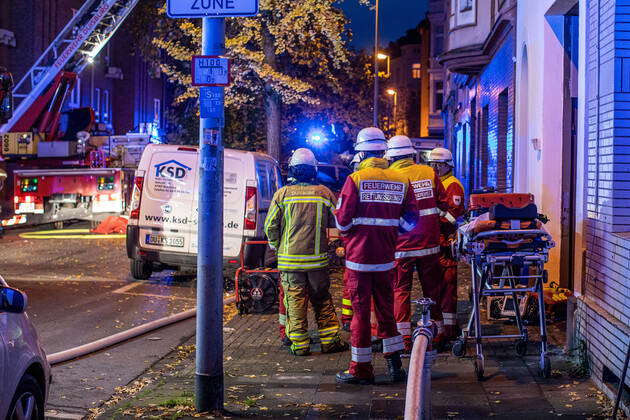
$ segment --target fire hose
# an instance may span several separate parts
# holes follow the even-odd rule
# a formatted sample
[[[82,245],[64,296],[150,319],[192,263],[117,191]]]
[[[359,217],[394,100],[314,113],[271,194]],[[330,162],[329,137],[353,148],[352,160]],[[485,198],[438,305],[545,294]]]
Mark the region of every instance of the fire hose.
[[[421,299],[415,302],[420,310],[421,316],[418,326],[414,332],[413,337],[413,347],[409,366],[409,370],[406,393],[404,420],[428,420],[432,418],[431,397],[431,368],[436,355],[436,351],[432,350],[431,345],[433,337],[433,325],[430,319],[430,306],[435,303],[430,299]]]
[[[196,308],[165,317],[137,326],[130,329],[98,340],[70,349],[48,355],[47,360],[52,365],[60,364],[104,349],[121,343],[144,334],[160,329],[173,324],[196,316]],[[236,297],[232,296],[224,299],[224,304],[234,303]]]

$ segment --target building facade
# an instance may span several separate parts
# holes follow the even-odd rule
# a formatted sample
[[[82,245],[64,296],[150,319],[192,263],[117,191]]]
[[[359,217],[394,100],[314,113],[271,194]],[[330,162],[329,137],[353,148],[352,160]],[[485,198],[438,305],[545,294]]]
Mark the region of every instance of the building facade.
[[[545,226],[556,242],[547,265],[549,278],[572,290],[575,298],[568,305],[567,350],[586,349],[593,381],[612,398],[615,394],[630,341],[630,160],[630,107],[629,56],[630,0],[486,0],[447,0],[447,26],[445,52],[438,57],[446,69],[445,136],[456,158],[457,171],[469,192],[480,186],[491,185],[502,191],[529,192],[534,194],[539,211],[551,219]],[[629,405],[627,384],[623,402],[627,411]],[[630,374],[624,379],[630,384]]]
[[[426,138],[443,139],[444,121],[442,117],[443,94],[443,68],[435,58],[442,51],[444,42],[443,10],[441,1],[431,0],[427,16],[415,29],[408,31],[406,36],[389,45],[388,51],[391,61],[388,80],[384,83],[385,93],[389,100],[388,111],[390,124],[386,124],[390,135],[403,134],[413,138]]]
[[[471,1],[467,0],[451,0],[444,3],[446,12],[446,43],[444,51],[438,58],[445,70],[445,96],[444,111],[446,144],[453,150],[456,166],[456,174],[469,192],[477,188],[492,186],[498,191],[513,192],[514,112],[514,71],[515,65],[513,61],[515,40],[516,2],[512,0]]]
[[[79,76],[78,82],[67,102],[67,108],[90,107],[94,109],[98,132],[114,134],[123,134],[129,131],[137,131],[151,123],[151,127],[163,128],[165,124],[164,111],[168,95],[166,88],[166,81],[157,69],[151,68],[134,50],[134,43],[129,31],[125,31],[125,25],[133,24],[134,14],[132,14],[94,60]],[[6,67],[12,72],[17,83],[82,5],[82,0],[3,0],[0,5],[0,66]]]

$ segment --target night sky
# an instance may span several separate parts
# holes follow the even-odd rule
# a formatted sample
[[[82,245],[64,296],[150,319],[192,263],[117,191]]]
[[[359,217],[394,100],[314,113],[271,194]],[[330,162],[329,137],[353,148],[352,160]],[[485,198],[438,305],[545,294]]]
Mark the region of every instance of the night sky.
[[[380,0],[381,36],[381,44],[386,46],[389,41],[393,41],[404,35],[406,30],[415,27],[425,16],[427,7],[426,0]],[[351,21],[350,26],[354,34],[353,45],[358,48],[372,48],[374,36],[374,12],[367,7],[359,5],[358,0],[344,0],[340,7],[345,10]]]

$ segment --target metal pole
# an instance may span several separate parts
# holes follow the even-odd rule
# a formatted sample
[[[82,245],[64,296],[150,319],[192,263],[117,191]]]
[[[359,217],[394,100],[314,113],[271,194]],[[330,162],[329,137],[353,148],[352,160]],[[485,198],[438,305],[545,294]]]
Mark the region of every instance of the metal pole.
[[[378,128],[379,88],[378,64],[379,41],[379,0],[376,0],[375,15],[375,34],[374,57],[374,94],[373,117],[373,126]]]
[[[223,126],[223,119],[211,118],[200,118],[200,125],[198,231],[196,349],[195,405],[198,412],[223,410],[224,402],[223,349],[223,275],[222,271],[223,257],[223,148],[221,134]],[[224,18],[203,18],[202,41],[202,55],[221,55],[225,53]],[[205,95],[203,89],[210,89],[212,93],[223,98],[223,87],[218,87],[203,88],[199,95]]]

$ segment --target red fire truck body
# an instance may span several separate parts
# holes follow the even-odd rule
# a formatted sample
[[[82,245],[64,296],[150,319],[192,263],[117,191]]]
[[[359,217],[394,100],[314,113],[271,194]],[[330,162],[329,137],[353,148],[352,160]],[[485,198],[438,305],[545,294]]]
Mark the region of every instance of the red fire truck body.
[[[15,86],[8,70],[0,67],[0,174],[7,173],[3,190],[0,182],[0,228],[21,224],[58,223],[71,219],[98,221],[112,214],[121,214],[125,209],[133,178],[133,170],[111,167],[111,146],[104,151],[102,143],[92,141],[88,134],[94,126],[94,112],[89,108],[75,109],[61,113],[65,103],[76,83],[77,76],[105,45],[140,0],[85,0],[82,6],[37,61]],[[13,110],[13,98],[19,102]]]

